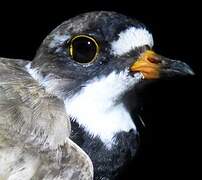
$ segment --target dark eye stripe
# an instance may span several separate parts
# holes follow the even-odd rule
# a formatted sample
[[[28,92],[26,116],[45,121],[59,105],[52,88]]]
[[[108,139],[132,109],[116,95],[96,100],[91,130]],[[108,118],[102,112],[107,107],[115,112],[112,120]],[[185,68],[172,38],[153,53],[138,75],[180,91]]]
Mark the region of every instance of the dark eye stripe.
[[[70,40],[69,47],[69,53],[72,59],[79,63],[85,64],[86,63],[90,63],[94,61],[99,51],[99,47],[98,44],[95,39],[90,36],[84,35],[78,35],[74,37]]]

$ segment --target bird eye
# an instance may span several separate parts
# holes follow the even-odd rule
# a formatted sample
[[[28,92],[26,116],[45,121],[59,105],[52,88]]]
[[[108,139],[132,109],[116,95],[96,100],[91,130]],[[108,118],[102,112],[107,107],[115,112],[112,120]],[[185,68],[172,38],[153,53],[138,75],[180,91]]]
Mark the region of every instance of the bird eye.
[[[99,51],[99,47],[98,44],[95,39],[90,36],[84,35],[77,35],[70,40],[69,45],[69,53],[72,59],[79,63],[90,63],[94,61]]]

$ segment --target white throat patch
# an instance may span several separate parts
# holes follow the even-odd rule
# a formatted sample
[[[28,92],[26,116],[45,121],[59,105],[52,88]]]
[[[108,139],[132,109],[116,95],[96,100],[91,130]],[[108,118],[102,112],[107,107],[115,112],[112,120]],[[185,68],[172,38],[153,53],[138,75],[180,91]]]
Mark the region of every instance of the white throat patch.
[[[116,56],[120,56],[131,51],[132,50],[138,47],[143,47],[141,46],[147,45],[151,47],[153,46],[153,38],[151,34],[145,29],[143,28],[139,28],[131,27],[123,31],[119,34],[119,36],[118,40],[112,42],[111,45],[111,50],[112,54]]]
[[[136,127],[129,113],[122,103],[116,103],[117,98],[123,94],[144,78],[144,76],[140,73],[134,74],[134,77],[130,76],[128,70],[124,71],[119,73],[113,72],[106,77],[96,78],[86,83],[84,87],[76,94],[73,97],[64,99],[65,106],[67,114],[70,116],[92,136],[98,136],[105,143],[106,147],[110,149],[113,143],[113,138],[115,134],[121,131],[129,132],[132,128],[136,131]],[[63,99],[65,97],[60,97],[61,96],[59,92],[57,92],[58,83],[62,82],[55,80],[48,76],[47,78],[43,79],[37,69],[31,69],[31,64],[26,64],[27,71],[31,74],[33,78],[37,80],[41,85],[45,87],[48,93],[53,94]]]
[[[99,136],[109,149],[113,143],[113,136],[117,133],[121,131],[125,131],[127,132],[131,129],[136,130],[136,127],[132,120],[130,115],[122,103],[116,104],[116,99],[126,91],[131,88],[143,78],[143,75],[140,73],[136,73],[134,77],[128,76],[128,71],[123,71],[125,72],[117,73],[113,72],[109,75],[107,77],[103,77],[99,79],[94,79],[86,84],[86,86],[82,88],[80,92],[79,92],[71,98],[65,100],[65,104],[67,113],[76,120],[79,125],[80,125],[93,136]]]

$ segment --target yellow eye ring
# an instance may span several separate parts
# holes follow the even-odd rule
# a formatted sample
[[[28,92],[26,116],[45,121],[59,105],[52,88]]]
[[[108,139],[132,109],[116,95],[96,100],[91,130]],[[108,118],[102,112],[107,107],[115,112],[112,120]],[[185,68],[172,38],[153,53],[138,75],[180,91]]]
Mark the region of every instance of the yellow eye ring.
[[[83,64],[89,64],[93,62],[94,62],[98,55],[99,51],[99,46],[98,42],[91,36],[82,34],[81,35],[77,35],[72,38],[69,42],[69,47],[68,49],[70,57],[78,63]]]

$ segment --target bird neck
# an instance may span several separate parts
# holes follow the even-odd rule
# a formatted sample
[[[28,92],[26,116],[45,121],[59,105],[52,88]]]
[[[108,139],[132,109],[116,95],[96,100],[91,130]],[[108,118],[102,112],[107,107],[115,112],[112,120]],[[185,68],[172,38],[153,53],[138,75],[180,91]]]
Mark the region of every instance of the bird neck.
[[[109,150],[114,143],[113,138],[118,132],[128,132],[132,129],[136,132],[136,127],[128,111],[122,102],[116,102],[119,97],[129,89],[133,87],[141,78],[141,76],[137,76],[137,78],[129,77],[126,72],[122,72],[118,74],[113,72],[109,76],[98,79],[95,79],[84,86],[81,91],[76,94],[72,97],[66,99],[65,102],[66,110],[70,117],[86,130],[90,135],[95,137],[98,136],[106,146]]]
[[[76,122],[78,121],[71,121],[71,125],[72,129],[71,133],[70,138],[71,139],[83,149],[89,156],[93,163],[94,171],[94,179],[97,180],[104,179],[108,179],[112,180],[116,178],[127,165],[134,157],[138,148],[139,138],[135,131],[134,130],[130,130],[129,132],[122,131],[117,133],[114,137],[114,143],[109,150],[98,136],[95,136],[97,137],[91,135],[81,126]]]
[[[109,112],[103,111],[99,110],[101,111],[94,110],[96,106],[92,106],[88,104],[84,105],[89,107],[89,111],[88,111],[83,112],[82,108],[81,110],[76,110],[75,115],[74,112],[74,107],[77,108],[81,108],[79,107],[80,103],[78,106],[76,104],[71,110],[73,116],[72,121],[75,121],[87,131],[91,136],[96,137],[96,136],[100,138],[103,143],[105,144],[108,149],[112,149],[111,148],[114,143],[114,137],[116,133],[123,131],[127,132],[133,128],[136,132],[136,128],[132,120],[130,115],[126,110],[123,105],[123,104],[118,105],[110,109]]]

